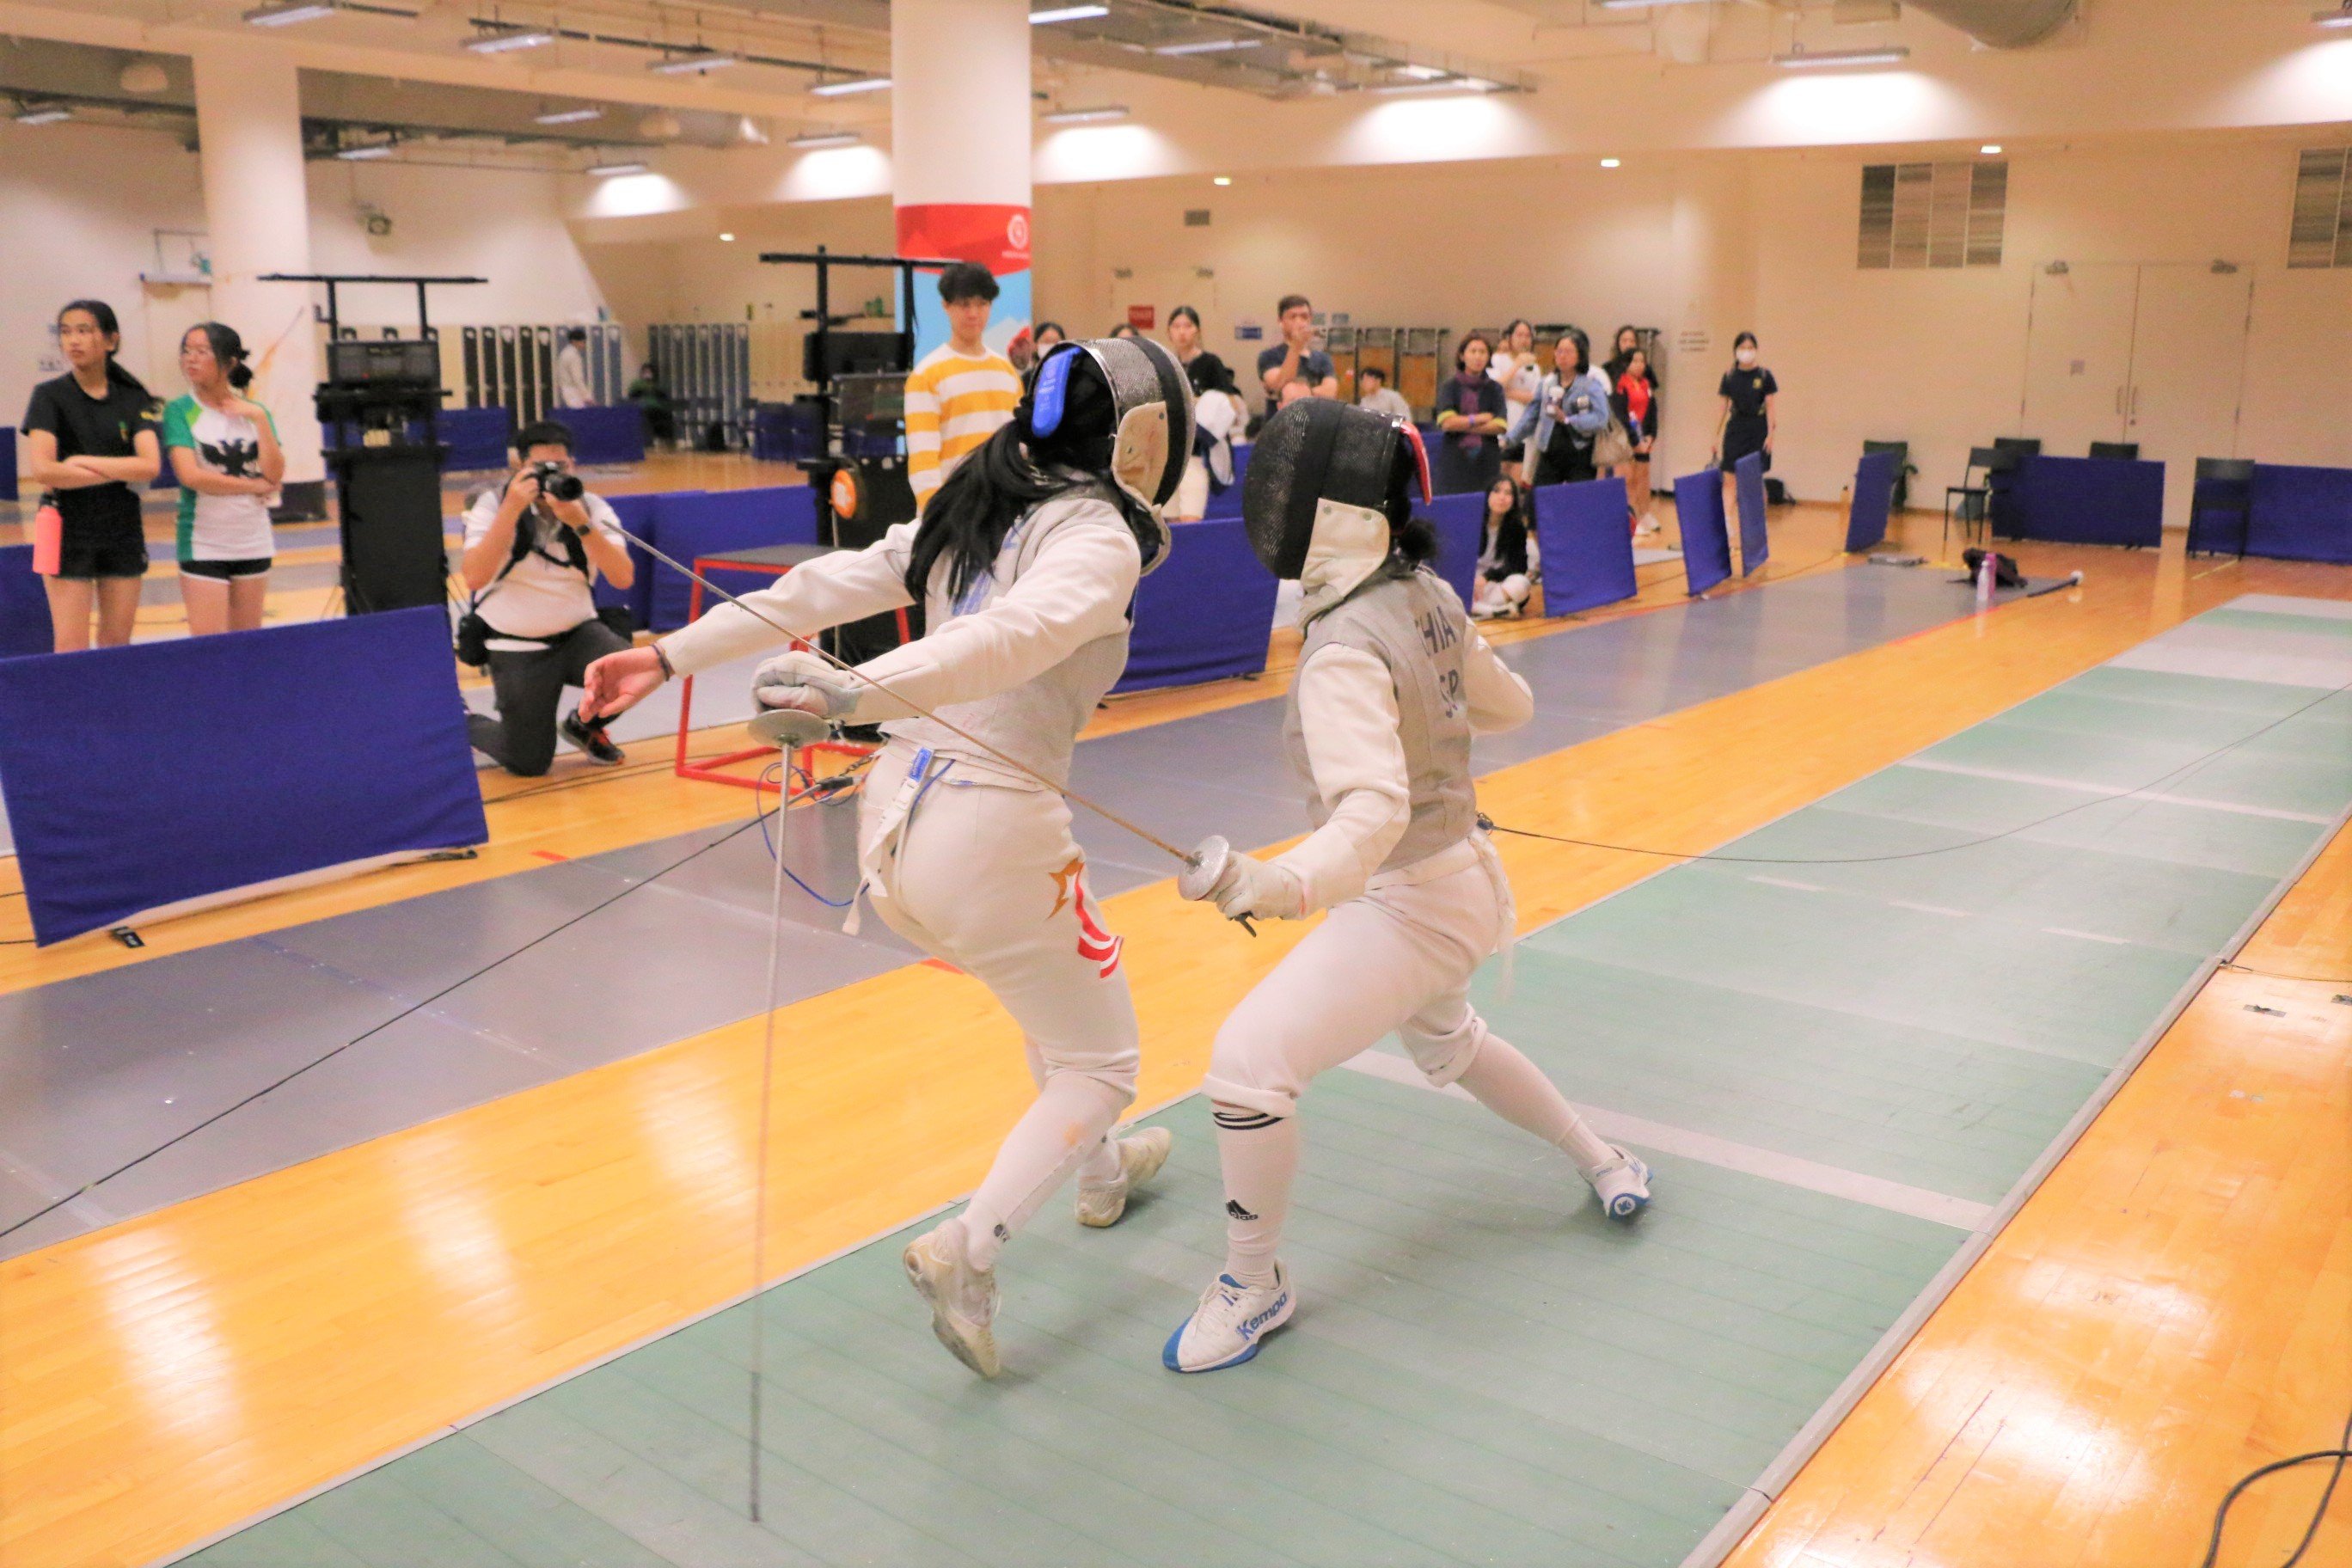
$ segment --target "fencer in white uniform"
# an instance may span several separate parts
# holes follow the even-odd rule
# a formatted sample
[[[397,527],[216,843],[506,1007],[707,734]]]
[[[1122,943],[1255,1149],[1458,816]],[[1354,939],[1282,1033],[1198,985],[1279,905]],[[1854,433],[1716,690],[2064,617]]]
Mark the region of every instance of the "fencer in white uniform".
[[[1378,414],[1326,400],[1307,400],[1277,413],[1262,433],[1244,485],[1244,519],[1255,550],[1276,575],[1303,582],[1306,635],[1286,726],[1288,752],[1307,783],[1314,833],[1286,853],[1264,862],[1212,839],[1179,886],[1188,897],[1213,899],[1225,915],[1288,919],[1330,911],[1234,1009],[1217,1034],[1204,1088],[1212,1100],[1227,1199],[1227,1263],[1162,1352],[1171,1371],[1200,1373],[1245,1363],[1294,1311],[1296,1298],[1277,1249],[1299,1155],[1297,1100],[1311,1080],[1395,1032],[1433,1085],[1458,1084],[1493,1111],[1570,1154],[1614,1218],[1632,1218],[1649,1200],[1647,1167],[1598,1137],[1538,1067],[1488,1029],[1466,997],[1475,970],[1512,940],[1515,916],[1507,874],[1479,824],[1469,763],[1473,733],[1512,730],[1532,715],[1532,695],[1474,628],[1452,587],[1425,568],[1435,548],[1429,523],[1410,516],[1411,487],[1428,488],[1417,436]]]
[[[817,558],[746,600],[774,624],[805,635],[922,599],[927,635],[846,672],[803,647],[763,665],[754,682],[759,702],[854,724],[879,722],[888,739],[864,784],[858,826],[863,891],[887,925],[928,952],[982,980],[1020,1024],[1039,1096],[1010,1133],[969,1205],[906,1248],[909,1279],[929,1302],[940,1342],[983,1377],[1001,1370],[993,1332],[998,1250],[1075,1170],[1081,1222],[1101,1227],[1119,1219],[1132,1187],[1159,1171],[1170,1146],[1165,1130],[1111,1136],[1135,1093],[1139,1033],[1119,952],[1093,900],[1066,800],[1043,780],[1067,781],[1076,737],[1125,668],[1137,582],[1170,547],[1160,511],[1174,492],[1192,448],[1192,396],[1182,370],[1159,342],[1119,340],[1064,345],[1044,362],[1013,420],[956,469],[917,522],[900,523],[869,549]],[[597,713],[634,701],[669,675],[693,674],[786,639],[745,610],[725,605],[648,648],[612,656],[589,670],[588,693]]]

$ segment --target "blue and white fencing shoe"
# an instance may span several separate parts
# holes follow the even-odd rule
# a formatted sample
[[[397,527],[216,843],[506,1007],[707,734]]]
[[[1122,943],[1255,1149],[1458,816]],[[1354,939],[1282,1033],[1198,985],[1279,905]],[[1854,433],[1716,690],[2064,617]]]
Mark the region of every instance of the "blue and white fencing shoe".
[[[1171,1335],[1163,1349],[1163,1365],[1179,1373],[1201,1373],[1237,1365],[1256,1356],[1264,1337],[1280,1327],[1291,1318],[1297,1301],[1285,1270],[1277,1261],[1272,1285],[1247,1286],[1223,1273],[1204,1292],[1193,1314]]]
[[[1650,1204],[1649,1170],[1645,1163],[1626,1151],[1612,1145],[1617,1157],[1591,1173],[1589,1179],[1601,1200],[1605,1213],[1614,1220],[1631,1220]]]

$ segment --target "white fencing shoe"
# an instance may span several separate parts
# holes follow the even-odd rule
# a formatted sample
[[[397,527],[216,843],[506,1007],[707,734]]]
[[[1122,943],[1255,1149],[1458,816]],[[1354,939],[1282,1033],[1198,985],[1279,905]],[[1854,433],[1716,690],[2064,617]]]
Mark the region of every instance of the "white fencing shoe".
[[[1163,1349],[1163,1365],[1179,1373],[1201,1373],[1240,1364],[1256,1356],[1264,1336],[1283,1326],[1292,1315],[1296,1299],[1282,1266],[1277,1261],[1272,1285],[1247,1287],[1223,1273],[1205,1290],[1194,1313],[1171,1335]]]
[[[908,1245],[901,1258],[909,1282],[932,1306],[934,1332],[941,1343],[962,1363],[982,1377],[994,1378],[1002,1370],[992,1326],[998,1304],[998,1292],[992,1271],[976,1268],[969,1262],[965,1235],[960,1220],[950,1220]]]
[[[1121,1172],[1115,1181],[1102,1185],[1078,1184],[1076,1216],[1082,1225],[1098,1228],[1113,1226],[1123,1216],[1130,1193],[1158,1173],[1165,1163],[1172,1144],[1172,1133],[1165,1128],[1151,1128],[1116,1141]]]
[[[1649,1169],[1644,1163],[1622,1149],[1612,1145],[1617,1157],[1591,1173],[1588,1178],[1611,1218],[1629,1221],[1650,1204]]]

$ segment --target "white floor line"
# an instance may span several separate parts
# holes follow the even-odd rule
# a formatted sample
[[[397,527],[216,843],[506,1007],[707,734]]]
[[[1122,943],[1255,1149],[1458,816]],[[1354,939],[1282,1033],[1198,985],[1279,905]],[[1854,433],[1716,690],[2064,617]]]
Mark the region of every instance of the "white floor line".
[[[1577,1107],[1601,1136],[1706,1163],[1972,1232],[1987,1220],[1992,1210],[1989,1205],[1810,1161],[1763,1148],[1587,1105]],[[1458,1084],[1437,1089],[1409,1061],[1372,1049],[1342,1064],[1352,1070],[1390,1082],[1475,1101]]]
[[[2336,820],[2331,816],[2160,792],[2125,792],[2099,784],[2046,775],[1913,758],[1896,763],[1899,767],[2048,787],[2084,794],[2207,809],[2250,816],[2325,826]]]

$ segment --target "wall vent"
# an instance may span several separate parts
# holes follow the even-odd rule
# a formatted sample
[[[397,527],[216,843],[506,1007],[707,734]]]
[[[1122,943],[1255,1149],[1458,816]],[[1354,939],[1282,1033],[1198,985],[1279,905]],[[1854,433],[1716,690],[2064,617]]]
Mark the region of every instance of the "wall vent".
[[[2003,160],[1866,165],[1863,167],[1857,263],[1864,269],[1999,267],[2002,257],[2008,166]]]
[[[1186,209],[1184,213],[1184,226],[1198,227],[1211,226],[1211,209]]]
[[[2307,149],[2300,153],[2292,218],[2288,261],[2290,268],[2352,267],[2352,200],[2347,200],[2347,172],[2352,170],[2352,147]]]

